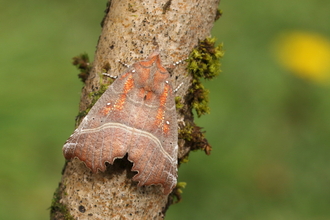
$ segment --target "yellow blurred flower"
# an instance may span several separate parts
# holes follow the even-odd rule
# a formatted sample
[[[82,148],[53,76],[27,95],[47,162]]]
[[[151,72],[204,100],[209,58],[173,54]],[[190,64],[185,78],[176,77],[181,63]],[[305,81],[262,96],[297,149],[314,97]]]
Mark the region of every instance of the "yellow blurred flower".
[[[275,49],[276,55],[281,65],[298,76],[307,79],[318,82],[323,82],[327,81],[330,77],[330,40],[320,34],[314,33],[295,31],[280,34],[277,38],[275,42]]]

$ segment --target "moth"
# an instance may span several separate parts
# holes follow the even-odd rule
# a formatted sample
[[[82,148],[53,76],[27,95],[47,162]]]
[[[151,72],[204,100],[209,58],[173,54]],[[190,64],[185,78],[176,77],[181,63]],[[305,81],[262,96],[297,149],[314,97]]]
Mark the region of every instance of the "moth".
[[[133,163],[132,170],[138,173],[133,177],[133,181],[138,181],[138,186],[149,185],[162,185],[164,190],[163,193],[166,195],[170,193],[176,185],[177,181],[178,128],[176,111],[173,88],[170,82],[170,75],[167,70],[163,67],[158,49],[145,60],[137,62],[130,67],[113,82],[90,110],[78,127],[65,143],[63,147],[63,151],[64,157],[68,160],[76,158],[84,162],[87,167],[94,173],[106,171],[106,163],[113,164],[114,160],[118,158],[122,158],[128,153],[128,160]]]

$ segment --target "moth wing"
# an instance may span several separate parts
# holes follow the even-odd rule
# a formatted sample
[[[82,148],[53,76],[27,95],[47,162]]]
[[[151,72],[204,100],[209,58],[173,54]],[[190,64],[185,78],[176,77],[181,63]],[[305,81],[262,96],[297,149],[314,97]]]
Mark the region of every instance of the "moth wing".
[[[78,127],[66,142],[63,147],[63,152],[66,159],[71,159],[76,157],[83,162],[95,173],[99,170],[104,172],[106,168],[105,162],[112,164],[115,159],[124,157],[127,151],[127,146],[122,143],[126,135],[127,131],[116,128],[120,127],[121,119],[130,115],[130,111],[124,110],[125,111],[116,110],[125,86],[131,77],[131,73],[127,72],[113,82],[93,106]]]
[[[139,114],[139,118],[144,119],[139,122],[142,127],[140,132],[134,140],[134,147],[130,146],[128,153],[128,158],[134,162],[132,170],[139,172],[132,179],[139,182],[138,186],[147,185],[155,185],[159,184],[163,186],[165,195],[166,194],[170,193],[176,184],[177,174],[177,152],[178,148],[177,143],[178,138],[177,133],[178,130],[177,125],[176,111],[174,97],[171,86],[168,85],[170,89],[164,105],[163,110],[159,104],[160,96],[153,93],[150,98],[151,99],[145,101],[145,111]],[[160,111],[163,111],[163,118],[158,125],[155,120]],[[141,124],[144,120],[145,123]]]

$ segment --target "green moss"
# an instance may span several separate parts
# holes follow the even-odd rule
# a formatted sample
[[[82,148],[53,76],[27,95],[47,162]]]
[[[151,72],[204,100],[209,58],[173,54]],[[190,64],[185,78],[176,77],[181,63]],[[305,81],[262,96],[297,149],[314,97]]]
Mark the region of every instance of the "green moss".
[[[209,90],[205,89],[201,82],[201,79],[211,79],[218,75],[221,72],[220,67],[221,66],[219,60],[224,54],[222,47],[222,44],[215,46],[216,38],[207,38],[203,41],[200,41],[197,47],[193,49],[189,56],[188,61],[188,65],[187,69],[193,78],[192,85],[189,90],[189,103],[196,112],[198,117],[209,112],[208,102],[209,102],[208,96]]]
[[[180,159],[180,164],[184,163],[188,163],[189,161],[189,160],[188,156],[186,156]]]
[[[186,145],[190,147],[190,150],[202,150],[208,155],[210,154],[211,148],[206,138],[205,137],[204,132],[201,127],[197,126],[194,122],[190,121],[185,121],[186,125],[182,128],[180,128],[178,136],[180,140],[181,139],[185,140]],[[188,159],[187,157],[183,157],[179,162],[180,164],[182,163],[186,163]]]
[[[179,130],[179,139],[182,139],[186,141],[191,141],[193,139],[192,136],[193,126],[189,125],[187,125],[185,126]]]
[[[215,18],[215,22],[216,21],[222,16],[223,12],[222,10],[218,9],[217,10]]]
[[[89,107],[88,112],[91,107],[92,107],[103,94],[107,89],[109,85],[110,84],[106,84],[101,81],[103,81],[103,77],[100,77],[100,86],[98,91],[93,92],[89,93],[89,97],[92,98],[91,105],[90,103],[90,108]],[[102,73],[101,76],[103,76]]]
[[[187,183],[185,182],[178,182],[176,186],[176,193],[180,194],[180,196],[183,192],[183,189],[186,187]],[[180,200],[182,199],[178,200],[178,203]]]
[[[181,101],[181,97],[177,96],[175,98],[176,109],[179,110],[181,110],[184,106],[182,102]]]
[[[63,204],[60,202],[61,198],[61,185],[59,185],[53,196],[52,203],[50,208],[51,212],[51,219],[58,219],[60,215],[62,218],[60,219],[70,220],[74,220],[74,219],[69,212],[68,208]]]
[[[209,92],[209,90],[205,89],[200,80],[198,79],[193,79],[192,84],[189,90],[189,93],[192,94],[191,99],[191,105],[193,109],[195,109],[198,116],[199,117],[204,114],[206,114],[210,113],[210,110],[208,104],[209,100],[208,96]]]
[[[201,78],[210,79],[216,76],[221,72],[219,59],[222,58],[224,53],[222,49],[222,44],[215,46],[216,39],[214,38],[207,38],[203,41],[200,41],[198,46],[190,53],[188,61],[188,69],[192,75],[196,78]]]
[[[187,183],[185,182],[178,182],[176,187],[180,189],[182,189],[186,187]],[[182,193],[182,192],[181,191],[181,193]]]
[[[85,83],[89,75],[91,68],[90,61],[89,63],[89,58],[87,53],[85,53],[78,56],[72,58],[73,60],[72,64],[77,67],[80,71],[80,74],[79,72],[78,76],[81,80],[81,81]]]
[[[172,203],[174,203],[174,204],[179,202],[183,199],[182,198],[181,194],[183,193],[182,189],[186,187],[187,183],[186,185],[186,182],[178,182],[175,188],[172,193]]]
[[[104,83],[104,75],[100,73],[99,75],[100,77],[99,85],[100,85],[98,90],[90,93],[89,94],[88,96],[91,98],[91,102],[85,110],[78,113],[78,114],[76,117],[76,126],[77,128],[83,118],[87,115],[90,110],[107,89],[114,79],[110,78],[109,79],[111,80],[110,84],[108,83]]]

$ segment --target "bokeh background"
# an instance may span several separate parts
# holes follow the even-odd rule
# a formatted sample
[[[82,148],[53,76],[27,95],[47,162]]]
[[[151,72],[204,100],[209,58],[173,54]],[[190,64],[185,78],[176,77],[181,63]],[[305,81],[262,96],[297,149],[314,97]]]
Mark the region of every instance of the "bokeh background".
[[[181,165],[178,181],[187,182],[181,203],[171,206],[167,214],[168,219],[280,220],[330,220],[330,80],[330,1],[303,0],[251,1],[238,0],[234,1],[222,0],[219,8],[223,10],[223,16],[216,22],[213,32],[219,43],[224,42],[225,56],[222,60],[222,73],[214,80],[204,83],[210,91],[210,101],[211,113],[197,120],[199,125],[205,128],[207,138],[214,149],[209,157],[200,151],[191,153],[189,163]],[[84,52],[88,53],[92,59],[101,29],[100,24],[107,1],[80,1],[76,0],[43,1],[39,0],[27,1],[1,1],[0,14],[0,94],[1,98],[0,119],[0,218],[8,220],[29,220],[48,219],[52,195],[60,180],[64,161],[61,150],[63,144],[74,129],[74,119],[78,112],[78,106],[82,84],[77,77],[78,71],[71,64],[71,58]]]

